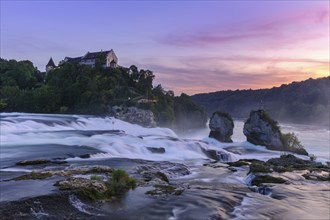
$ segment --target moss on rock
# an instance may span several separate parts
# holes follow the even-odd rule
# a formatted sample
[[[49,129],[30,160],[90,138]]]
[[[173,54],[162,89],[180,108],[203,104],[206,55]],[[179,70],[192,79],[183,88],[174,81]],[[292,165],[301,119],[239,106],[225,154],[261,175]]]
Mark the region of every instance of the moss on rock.
[[[232,127],[234,127],[234,122],[232,118],[229,113],[221,111],[217,111],[212,114],[214,115],[218,115],[219,117],[223,117],[228,119],[231,123]]]
[[[156,173],[161,180],[166,182],[169,183],[169,179],[168,179],[167,175],[161,172],[158,172]]]
[[[301,170],[311,168],[313,164],[311,161],[298,158],[291,154],[286,154],[288,155],[281,155],[280,158],[272,158],[267,161],[268,164],[272,165],[275,171],[279,172],[279,168],[280,169],[284,171]]]
[[[28,180],[45,179],[50,177],[54,175],[53,174],[49,172],[36,172],[32,171],[31,173],[20,176],[12,179],[13,180]]]
[[[37,160],[25,160],[17,162],[16,165],[21,166],[33,165],[44,164],[49,163],[52,161],[41,159]]]
[[[242,160],[241,158],[241,160],[234,162],[227,162],[227,163],[229,166],[238,167],[249,165],[249,164],[246,160]]]
[[[271,165],[266,162],[258,161],[260,162],[254,162],[250,164],[250,168],[249,173],[268,173],[273,171]]]
[[[147,191],[146,194],[153,195],[171,195],[169,194],[176,195],[181,195],[184,190],[185,189],[174,187],[176,186],[168,185],[154,185],[154,190]]]
[[[107,181],[103,181],[102,178],[95,178],[95,176],[89,179],[85,178],[70,177],[64,180],[61,180],[54,184],[61,190],[76,190],[77,194],[83,197],[92,201],[103,199],[109,199],[114,196],[120,195],[126,192],[131,189],[135,189],[137,181],[133,178],[130,177],[126,171],[119,169],[113,171],[110,178]]]
[[[264,183],[279,183],[279,184],[287,182],[283,179],[284,178],[269,176],[270,175],[266,175],[262,176],[258,176],[253,179],[251,183],[253,185],[259,186]]]

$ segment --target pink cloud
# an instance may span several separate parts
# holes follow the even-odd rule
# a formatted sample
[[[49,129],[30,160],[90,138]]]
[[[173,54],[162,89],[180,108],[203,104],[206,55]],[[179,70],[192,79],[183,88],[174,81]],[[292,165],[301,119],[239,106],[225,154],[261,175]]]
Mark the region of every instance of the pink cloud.
[[[283,57],[279,57],[257,56],[248,56],[238,55],[234,55],[232,56],[227,56],[201,57],[189,57],[181,58],[180,61],[187,64],[188,65],[192,65],[197,62],[207,62],[212,63],[221,61],[238,62],[247,62],[252,63],[250,62],[259,63],[270,63],[268,62],[275,63],[298,63],[313,64],[330,65],[330,64],[329,60],[314,59],[308,58]]]
[[[247,33],[239,34],[238,33],[221,35],[217,34],[207,34],[197,33],[199,34],[181,36],[175,35],[173,35],[166,37],[166,39],[161,40],[162,43],[169,44],[173,44],[180,46],[202,45],[219,44],[221,44],[231,42],[240,41],[246,39],[258,37],[260,35]]]
[[[255,31],[270,31],[279,30],[288,26],[292,25],[296,26],[312,24],[320,24],[325,23],[329,24],[329,9],[322,7],[316,7],[318,8],[306,9],[308,10],[303,10],[287,13],[277,14],[276,17],[269,18],[266,20],[259,23],[251,24],[250,28]]]
[[[230,28],[221,27],[214,27],[202,28],[198,30],[191,30],[189,34],[183,33],[173,33],[158,40],[161,43],[176,46],[201,46],[228,45],[228,43],[241,43],[248,40],[253,40],[259,44],[264,44],[265,46],[276,47],[280,48],[280,47],[285,45],[296,44],[303,41],[317,39],[323,37],[329,37],[329,32],[324,28],[329,27],[329,9],[324,7],[319,7],[306,10],[297,11],[283,14],[277,14],[276,17],[269,17],[261,21],[252,20],[237,24],[232,24]]]

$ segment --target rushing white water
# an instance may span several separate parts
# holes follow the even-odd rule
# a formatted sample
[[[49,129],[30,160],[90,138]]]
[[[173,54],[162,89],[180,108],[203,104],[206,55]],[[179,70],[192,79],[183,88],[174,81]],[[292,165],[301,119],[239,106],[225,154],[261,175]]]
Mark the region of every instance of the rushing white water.
[[[197,132],[192,132],[190,136],[178,136],[171,130],[167,128],[145,128],[122,121],[111,117],[104,117],[73,115],[57,115],[14,113],[1,113],[1,158],[11,159],[20,158],[35,153],[37,156],[40,151],[48,152],[54,146],[61,146],[58,151],[62,150],[63,146],[69,148],[73,146],[88,147],[98,151],[92,154],[90,159],[112,158],[117,157],[153,160],[157,161],[166,160],[177,160],[206,159],[207,157],[203,151],[213,149],[227,156],[225,160],[235,161],[241,158],[255,158],[263,160],[280,155],[281,152],[272,151],[268,150],[261,146],[256,146],[245,141],[245,139],[242,133],[243,125],[243,121],[235,121],[235,127],[233,139],[235,143],[225,144],[206,137],[208,136],[208,129],[204,129]],[[327,153],[329,146],[329,137],[325,137],[330,131],[313,129],[313,131],[300,127],[297,131],[298,136],[306,146],[309,151],[328,160]],[[165,153],[152,153],[148,148],[165,148]],[[295,130],[296,127],[284,126],[285,130],[290,131]],[[313,145],[312,136],[316,137],[316,146]],[[80,160],[81,158],[76,157],[68,160]],[[238,153],[236,151],[244,149],[244,152]],[[308,135],[308,132],[313,133]]]
[[[317,158],[322,159],[319,161],[330,160],[330,129],[324,126],[306,125],[280,123],[281,130],[285,133],[291,132],[295,133],[302,144],[310,154],[314,154]],[[234,120],[234,132],[232,137],[233,141],[237,143],[241,143],[245,142],[246,138],[243,133],[244,121],[240,120]],[[207,127],[203,129],[195,130],[188,134],[182,135],[186,138],[191,138],[200,139],[208,136],[210,131]]]
[[[81,213],[99,217],[116,216],[129,218],[137,214],[151,219],[215,219],[218,215],[226,219],[233,215],[238,219],[302,219],[305,215],[309,218],[322,219],[327,213],[329,203],[327,197],[329,185],[325,183],[306,182],[302,176],[289,173],[281,175],[290,181],[290,185],[272,186],[272,195],[263,195],[250,191],[247,186],[251,182],[252,174],[247,176],[248,171],[246,167],[237,168],[237,172],[233,172],[217,164],[220,168],[203,165],[208,158],[204,151],[215,150],[220,156],[220,161],[234,161],[242,158],[266,160],[271,158],[280,156],[281,152],[268,150],[264,147],[254,145],[246,141],[243,132],[243,121],[235,121],[235,126],[233,138],[234,143],[221,143],[208,137],[209,130],[205,128],[191,132],[187,135],[178,135],[168,128],[146,128],[109,117],[103,117],[76,115],[56,115],[16,113],[0,113],[1,123],[0,156],[2,174],[10,176],[14,173],[31,172],[31,169],[45,169],[41,167],[19,167],[14,164],[20,160],[39,159],[66,159],[70,165],[77,164],[88,164],[107,162],[110,166],[115,168],[121,164],[128,171],[136,166],[157,164],[173,183],[184,186],[189,185],[182,196],[157,199],[145,195],[149,187],[141,187],[128,193],[122,202],[104,203],[99,209],[84,203],[74,196],[69,196],[69,204]],[[325,161],[329,158],[329,130],[316,127],[288,125],[283,124],[282,129],[286,132],[295,132],[308,151],[316,155],[320,161]],[[39,181],[34,180],[1,182],[2,191],[1,197],[2,201],[12,201],[21,199],[27,196],[39,196],[55,190],[53,179]],[[181,176],[171,175],[169,168],[160,165],[169,163],[167,161],[187,166],[192,174]],[[40,216],[46,213],[41,209],[34,209],[33,216]],[[160,149],[165,152],[152,152],[147,148]],[[150,161],[132,160],[125,159],[144,159]],[[90,158],[80,157],[87,154]],[[53,165],[48,163],[47,169]]]

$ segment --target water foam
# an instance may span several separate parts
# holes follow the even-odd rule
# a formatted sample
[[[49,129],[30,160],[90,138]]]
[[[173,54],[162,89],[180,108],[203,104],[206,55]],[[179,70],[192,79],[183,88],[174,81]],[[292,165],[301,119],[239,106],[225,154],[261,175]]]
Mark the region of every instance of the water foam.
[[[275,156],[280,156],[280,152],[271,151],[261,146],[256,146],[245,141],[230,143],[221,143],[211,138],[189,139],[183,139],[177,136],[171,129],[158,127],[154,128],[146,128],[110,117],[102,117],[78,115],[33,114],[17,113],[1,113],[1,138],[0,143],[2,147],[1,156],[5,158],[13,158],[25,155],[18,155],[21,151],[17,148],[27,148],[30,146],[42,146],[41,150],[46,149],[47,145],[76,146],[86,146],[94,148],[101,152],[91,155],[89,159],[100,159],[118,157],[124,158],[154,160],[156,161],[167,160],[175,160],[208,159],[204,151],[213,150],[217,151],[223,162],[234,161],[245,158],[252,159],[267,160]],[[154,153],[148,150],[148,148],[165,148],[165,153]],[[240,148],[246,150],[242,153],[232,150],[236,148]],[[74,160],[78,160],[82,158],[74,158]]]
[[[69,197],[69,201],[71,205],[75,207],[75,208],[81,212],[86,213],[84,214],[99,216],[103,216],[102,214],[98,213],[100,210],[95,208],[95,207],[89,205],[84,203],[80,200],[79,200],[77,196],[73,195],[70,195]]]

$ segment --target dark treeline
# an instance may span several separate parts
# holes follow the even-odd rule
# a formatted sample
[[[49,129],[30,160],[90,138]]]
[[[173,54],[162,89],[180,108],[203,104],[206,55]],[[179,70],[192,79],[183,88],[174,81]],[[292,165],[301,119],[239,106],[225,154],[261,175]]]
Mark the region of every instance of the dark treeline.
[[[219,110],[230,113],[233,117],[240,118],[248,118],[250,110],[262,108],[269,112],[272,117],[279,121],[303,124],[316,124],[329,126],[329,113],[330,77],[324,77],[326,78],[310,79],[300,82],[294,82],[288,85],[284,84],[279,87],[274,87],[270,89],[248,90],[222,91],[204,94],[198,94],[191,97],[203,106],[207,110],[208,114],[212,114],[214,111]]]
[[[194,102],[189,96],[185,94],[175,97],[173,91],[165,91],[161,85],[154,87],[152,83],[155,76],[152,71],[148,70],[139,69],[134,65],[128,68],[121,67],[115,68],[103,68],[100,60],[96,61],[96,66],[93,68],[89,66],[72,63],[67,63],[45,74],[37,70],[30,61],[21,61],[0,59],[0,111],[5,112],[55,113],[107,115],[110,107],[115,105],[130,106],[136,106],[140,108],[151,110],[155,115],[158,125],[163,126],[167,126],[178,129],[185,128],[203,127],[206,123],[207,115],[203,108]]]

